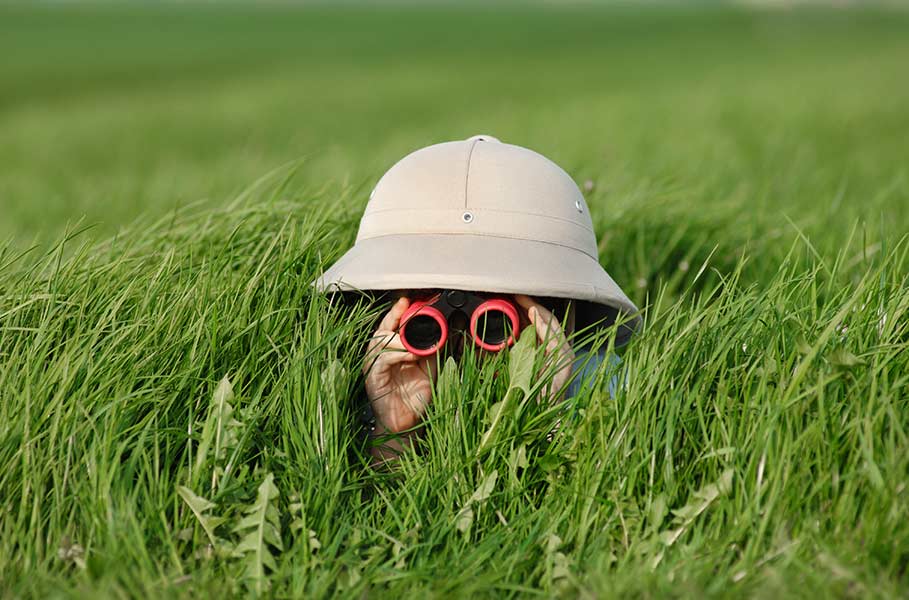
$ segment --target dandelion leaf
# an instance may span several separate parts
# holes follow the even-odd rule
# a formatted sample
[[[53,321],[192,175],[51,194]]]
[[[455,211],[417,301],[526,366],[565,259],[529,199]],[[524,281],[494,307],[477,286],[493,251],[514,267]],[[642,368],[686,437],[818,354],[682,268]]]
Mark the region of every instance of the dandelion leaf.
[[[255,502],[244,510],[244,516],[235,526],[233,530],[243,536],[234,549],[233,556],[243,559],[245,566],[245,578],[252,584],[252,588],[258,593],[262,593],[267,587],[266,568],[274,572],[276,565],[273,550],[282,551],[284,546],[281,541],[280,516],[277,506],[279,492],[274,483],[273,474],[268,473],[259,487]]]
[[[201,438],[197,451],[192,480],[194,484],[198,483],[206,465],[212,465],[211,480],[212,488],[216,487],[219,474],[229,471],[227,463],[230,451],[236,447],[239,438],[239,434],[242,424],[234,418],[234,409],[231,403],[234,397],[233,387],[229,379],[226,375],[220,381],[212,397],[207,417],[203,426]]]
[[[178,486],[177,491],[180,496],[189,507],[202,527],[209,539],[212,547],[217,548],[220,541],[215,534],[216,528],[225,522],[226,519],[207,514],[207,512],[216,507],[214,503],[202,497],[197,495],[191,490],[184,486]]]
[[[536,331],[532,325],[525,328],[520,334],[519,338],[509,352],[509,389],[507,394],[511,394],[515,390],[522,390],[526,396],[530,392],[534,371],[534,364],[536,345]]]
[[[467,534],[469,531],[473,522],[474,516],[474,512],[471,506],[468,505],[460,510],[456,518],[456,528],[462,533]]]
[[[674,516],[673,523],[673,528],[662,532],[659,537],[663,544],[667,546],[674,544],[696,518],[704,512],[718,498],[727,494],[731,491],[731,486],[733,475],[733,469],[726,469],[718,479],[693,492],[687,504],[681,508],[672,510]]]

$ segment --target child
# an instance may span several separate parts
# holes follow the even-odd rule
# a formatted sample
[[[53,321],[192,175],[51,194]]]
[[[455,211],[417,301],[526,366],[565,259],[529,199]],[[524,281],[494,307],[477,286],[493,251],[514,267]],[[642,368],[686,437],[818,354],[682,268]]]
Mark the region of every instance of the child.
[[[330,291],[387,290],[397,299],[372,338],[364,365],[366,389],[374,418],[373,434],[406,432],[419,423],[429,399],[439,363],[432,353],[425,355],[401,338],[401,321],[413,300],[414,291],[458,291],[467,294],[495,295],[514,307],[519,330],[531,322],[557,370],[549,394],[556,398],[582,362],[596,369],[597,361],[579,361],[568,340],[574,331],[616,326],[616,347],[625,344],[641,323],[634,305],[598,263],[598,247],[584,198],[570,176],[548,159],[530,150],[481,135],[462,141],[438,144],[412,152],[387,171],[372,192],[360,224],[355,245],[315,282],[319,289]],[[564,328],[554,313],[540,301],[544,298],[565,299],[567,319]],[[376,457],[393,457],[409,439],[405,436],[373,449]],[[452,335],[449,342],[457,345],[470,337]],[[440,327],[447,325],[443,317],[438,317]]]
[[[404,443],[409,443],[414,430],[425,412],[441,361],[434,353],[422,356],[409,352],[400,336],[403,317],[409,312],[412,295],[433,296],[437,291],[420,294],[418,290],[396,290],[391,297],[396,300],[371,338],[363,365],[366,393],[371,405],[364,418],[372,438],[384,439],[384,443],[371,446],[375,458],[392,458],[401,451]],[[534,325],[538,342],[546,346],[546,352],[551,358],[555,372],[550,387],[544,392],[554,403],[564,393],[568,399],[576,394],[585,375],[595,370],[607,357],[604,349],[594,353],[588,358],[582,349],[577,357],[569,341],[574,329],[574,304],[566,305],[567,318],[564,328],[551,310],[527,295],[518,294],[513,296],[514,304],[520,307],[518,331],[522,331],[529,323]],[[465,344],[472,342],[468,335],[450,335],[446,343],[446,353],[459,358]],[[616,384],[616,376],[610,382],[610,394]],[[611,361],[614,365],[619,358],[611,354]],[[387,434],[397,434],[396,438],[389,438]]]

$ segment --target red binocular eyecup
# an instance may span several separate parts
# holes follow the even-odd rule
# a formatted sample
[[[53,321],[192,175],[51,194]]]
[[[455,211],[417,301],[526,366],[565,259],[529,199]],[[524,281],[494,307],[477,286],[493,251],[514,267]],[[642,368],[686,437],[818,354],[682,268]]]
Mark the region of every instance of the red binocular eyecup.
[[[447,341],[450,326],[468,329],[475,344],[485,350],[495,352],[513,344],[519,327],[518,311],[513,302],[502,297],[484,297],[458,290],[447,290],[427,300],[414,301],[402,315],[399,333],[402,343],[409,352],[419,356],[429,356],[438,351]]]

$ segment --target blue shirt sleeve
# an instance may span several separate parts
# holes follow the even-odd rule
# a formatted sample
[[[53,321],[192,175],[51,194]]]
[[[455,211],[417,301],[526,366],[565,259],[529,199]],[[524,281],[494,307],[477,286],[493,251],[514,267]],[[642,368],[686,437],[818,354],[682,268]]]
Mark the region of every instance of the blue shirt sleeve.
[[[598,370],[604,362],[608,364],[608,377],[607,390],[610,396],[615,397],[619,383],[618,367],[622,360],[614,353],[610,353],[603,349],[592,351],[588,348],[582,347],[576,350],[573,366],[573,378],[568,387],[566,393],[568,399],[575,397],[582,387],[592,385],[596,379]]]

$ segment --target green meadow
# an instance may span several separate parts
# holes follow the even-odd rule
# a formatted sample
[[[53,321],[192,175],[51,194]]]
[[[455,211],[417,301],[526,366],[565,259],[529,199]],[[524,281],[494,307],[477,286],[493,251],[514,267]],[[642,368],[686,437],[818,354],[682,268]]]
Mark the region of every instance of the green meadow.
[[[909,11],[842,7],[646,6],[507,2],[421,5],[1,4],[0,23],[0,596],[7,597],[667,597],[906,597],[909,572]],[[355,416],[362,403],[361,360],[374,320],[388,307],[364,301],[343,303],[312,293],[309,283],[352,244],[370,189],[389,166],[415,148],[480,133],[535,149],[563,166],[584,189],[597,232],[601,262],[643,311],[644,329],[621,353],[621,387],[611,398],[602,369],[571,403],[538,403],[543,358],[528,336],[490,362],[469,355],[442,368],[419,446],[389,472],[370,469]]]

